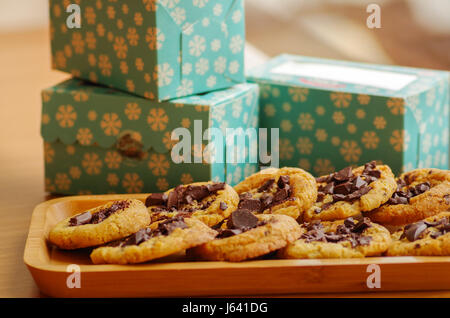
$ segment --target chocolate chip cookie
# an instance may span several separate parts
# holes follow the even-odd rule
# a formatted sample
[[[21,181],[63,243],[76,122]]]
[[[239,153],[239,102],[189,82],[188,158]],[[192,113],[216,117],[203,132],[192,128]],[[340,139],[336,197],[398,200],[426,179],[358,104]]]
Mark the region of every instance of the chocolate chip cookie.
[[[249,210],[256,214],[261,213],[285,214],[296,219],[315,202],[317,195],[317,189],[314,177],[304,170],[297,168],[272,168],[265,169],[248,177],[240,183],[234,187],[240,198],[238,208]]]
[[[190,217],[197,218],[209,226],[213,226],[229,216],[236,208],[239,201],[239,197],[235,190],[230,186],[224,183],[210,182],[199,182],[186,185],[180,185],[163,193],[154,193],[149,195],[146,200],[146,205],[150,214],[152,222],[177,216]]]
[[[96,248],[90,255],[91,259],[94,264],[125,264],[140,263],[170,255],[207,242],[214,239],[217,233],[202,222],[194,218],[183,218],[181,215],[176,217],[153,223],[149,226],[125,238],[110,243],[104,246]]]
[[[335,173],[317,178],[318,188],[318,192],[317,201],[304,214],[303,221],[320,220],[330,221],[360,215],[361,212],[373,210],[389,200],[397,187],[394,176],[390,168],[386,165],[378,165],[373,161],[354,169],[347,167]]]
[[[49,231],[48,240],[53,244],[62,249],[75,249],[96,246],[127,236],[143,228],[149,224],[150,220],[146,207],[141,201],[128,199],[129,200],[119,200],[108,203],[67,218],[56,224],[54,228]]]
[[[450,212],[442,212],[442,213],[429,217],[421,221],[404,226],[404,228],[392,234],[393,241],[388,250],[387,255],[392,256],[450,256]]]
[[[397,189],[386,203],[377,209],[368,213],[366,215],[376,222],[389,225],[402,225],[414,222],[450,209],[450,171],[446,170],[433,169],[417,169],[402,174],[397,180]]]
[[[351,218],[332,222],[315,220],[302,225],[302,234],[300,238],[279,251],[278,256],[282,258],[304,259],[343,258],[360,258],[370,256],[380,255],[387,250],[391,241],[389,231],[380,225],[373,223],[367,217],[357,221]]]
[[[248,210],[243,209],[239,209],[232,213],[225,225],[218,229],[219,233],[216,239],[207,243],[194,248],[188,251],[188,255],[206,260],[229,261],[241,261],[258,257],[279,249],[296,240],[301,234],[300,227],[294,219],[288,216],[279,214],[261,214],[255,215]]]

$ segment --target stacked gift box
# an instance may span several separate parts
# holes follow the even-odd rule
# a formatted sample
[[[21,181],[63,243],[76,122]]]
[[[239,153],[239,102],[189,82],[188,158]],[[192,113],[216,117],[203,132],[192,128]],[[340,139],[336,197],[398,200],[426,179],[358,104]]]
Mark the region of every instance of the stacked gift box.
[[[217,158],[217,154],[226,157],[225,148],[213,153],[207,151],[208,140],[202,139],[205,129],[216,129],[258,127],[258,86],[244,82],[244,47],[245,37],[243,0],[211,1],[135,1],[126,3],[117,1],[77,1],[81,14],[81,28],[67,28],[66,0],[50,0],[52,62],[53,68],[72,74],[73,78],[43,90],[42,126],[41,131],[44,140],[46,191],[66,194],[158,192],[183,183],[209,180],[224,181],[233,185],[258,169],[256,163],[240,162],[227,164],[225,158]],[[190,153],[184,153],[182,162],[171,151],[177,142],[171,131],[177,128],[186,128],[190,135]]]
[[[318,177],[349,165],[358,165],[374,160],[388,164],[397,173],[419,167],[448,168],[449,136],[449,72],[391,66],[375,65],[287,55],[282,55],[244,74],[245,26],[243,0],[205,1],[156,0],[123,2],[117,1],[77,1],[81,14],[81,28],[68,28],[66,8],[70,3],[64,0],[50,0],[52,68],[72,74],[73,78],[43,90],[42,130],[44,142],[46,191],[65,194],[160,192],[182,183],[211,180],[236,184],[259,169],[258,162],[249,160],[250,153],[258,150],[258,145],[249,143],[237,151],[244,154],[245,161],[227,161],[227,143],[217,143],[212,152],[203,133],[209,129],[218,129],[225,135],[226,128],[267,128],[268,135],[261,139],[269,141],[274,127],[279,138],[275,144],[267,144],[271,156],[279,156],[279,165],[304,168]],[[182,155],[173,152],[178,140],[172,134],[178,128],[184,128],[190,137],[189,152]]]

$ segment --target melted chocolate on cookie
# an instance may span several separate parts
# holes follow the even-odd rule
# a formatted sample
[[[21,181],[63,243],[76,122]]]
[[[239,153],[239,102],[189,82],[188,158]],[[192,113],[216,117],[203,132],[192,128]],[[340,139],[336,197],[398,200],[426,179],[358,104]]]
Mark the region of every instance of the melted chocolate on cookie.
[[[111,215],[119,210],[125,209],[129,207],[129,201],[116,201],[111,205],[100,210],[94,213],[88,211],[73,217],[69,221],[69,226],[76,226],[88,224],[97,224],[103,221]]]
[[[244,209],[238,209],[232,213],[228,219],[227,224],[227,229],[220,229],[220,227],[223,223],[221,221],[220,225],[215,228],[219,233],[217,238],[224,238],[240,234],[247,231],[262,225],[267,224],[264,222],[259,220],[251,211]]]
[[[205,210],[212,204],[213,200],[202,202],[202,200],[209,196],[216,194],[217,191],[225,189],[225,183],[213,183],[205,185],[190,185],[186,186],[180,185],[168,194],[162,193],[153,193],[148,196],[145,203],[147,207],[154,206],[156,207],[151,210],[156,213],[161,212],[183,212],[190,213],[199,210]],[[226,209],[226,203],[221,201],[220,209]],[[198,205],[195,207],[189,205],[195,204],[194,203]]]
[[[314,242],[321,242],[336,243],[344,241],[349,241],[353,248],[362,245],[369,245],[372,238],[371,236],[363,236],[362,234],[365,229],[371,227],[370,220],[367,218],[363,218],[362,220],[355,224],[352,217],[345,219],[344,223],[338,226],[335,232],[325,232],[323,225],[319,220],[304,224],[303,226],[308,231],[299,238],[304,239],[307,243]]]
[[[115,247],[122,247],[132,245],[138,245],[154,237],[161,236],[168,236],[177,228],[183,229],[188,227],[184,221],[184,217],[178,216],[174,218],[168,219],[158,224],[158,227],[155,229],[146,228],[142,229],[135,233],[125,238],[106,244],[106,246]]]
[[[397,179],[397,189],[389,200],[386,204],[396,205],[399,204],[409,204],[410,199],[423,193],[431,189],[431,184],[428,182],[421,183],[414,186],[410,188],[407,176],[406,175],[406,179]],[[408,187],[406,189],[402,190],[404,187]]]
[[[326,183],[318,187],[318,193],[317,202],[321,202],[327,194],[332,195],[333,201],[324,204],[321,208],[317,207],[315,210],[316,214],[329,207],[334,203],[338,201],[346,201],[351,202],[358,199],[362,196],[368,193],[371,189],[368,185],[381,177],[381,172],[375,169],[377,162],[373,161],[365,164],[362,174],[358,176],[354,175],[352,171],[352,167],[347,167],[339,171],[329,175],[315,179],[319,183]]]
[[[447,233],[450,233],[450,224],[448,218],[444,217],[444,218],[434,222],[421,221],[414,223],[409,224],[405,226],[402,234],[400,239],[406,238],[408,241],[412,242],[417,240],[423,237],[423,235],[428,228],[433,228],[437,231],[433,231],[430,235],[431,238],[435,239]]]
[[[245,209],[254,212],[262,212],[265,210],[289,200],[292,200],[292,190],[290,184],[290,177],[287,175],[283,175],[279,177],[278,182],[275,182],[275,179],[269,179],[261,186],[257,190],[258,193],[262,193],[262,195],[257,197],[248,192],[240,194],[240,201],[238,207],[240,209]]]

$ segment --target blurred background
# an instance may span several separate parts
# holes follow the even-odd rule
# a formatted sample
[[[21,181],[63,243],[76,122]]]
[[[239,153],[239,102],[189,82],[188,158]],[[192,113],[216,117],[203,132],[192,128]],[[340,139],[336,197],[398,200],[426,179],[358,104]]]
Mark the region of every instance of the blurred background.
[[[247,30],[247,40],[250,45],[249,53],[253,58],[249,59],[249,66],[262,61],[265,56],[274,56],[283,52],[313,56],[379,63],[445,69],[450,69],[450,0],[379,0],[375,1],[355,0],[246,0]],[[0,32],[21,32],[35,30],[45,30],[48,22],[48,0],[0,0]],[[369,3],[377,3],[381,8],[381,29],[369,29],[366,25],[367,15],[366,8]],[[8,43],[2,41],[2,50],[8,50]]]

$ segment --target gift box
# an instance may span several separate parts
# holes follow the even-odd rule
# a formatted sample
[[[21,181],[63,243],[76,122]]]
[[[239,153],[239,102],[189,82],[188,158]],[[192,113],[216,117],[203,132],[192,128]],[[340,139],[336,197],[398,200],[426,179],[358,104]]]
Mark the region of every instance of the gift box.
[[[248,71],[247,80],[260,84],[260,128],[279,128],[279,154],[281,166],[298,166],[311,171],[316,175],[323,175],[352,164],[358,165],[373,160],[389,164],[395,173],[419,167],[434,167],[444,169],[448,169],[449,133],[449,72],[413,68],[367,64],[288,55],[281,55],[261,66]]]
[[[228,144],[224,139],[226,128],[245,129],[258,126],[258,86],[254,84],[238,84],[230,88],[205,94],[181,98],[165,102],[158,102],[76,79],[71,79],[42,91],[43,104],[41,133],[44,140],[45,178],[46,191],[53,193],[76,194],[161,192],[182,183],[211,180],[226,181],[233,185],[257,170],[257,163],[247,159],[251,153],[248,149],[257,147],[247,142],[244,149],[239,150],[247,155],[233,161],[227,160]],[[181,151],[174,151],[183,141],[188,145]]]
[[[245,35],[243,0],[207,1],[203,0],[185,1],[176,0],[116,1],[76,1],[80,9],[81,23],[80,28],[68,28],[67,23],[71,13],[66,13],[67,0],[50,0],[50,14],[52,61],[53,68],[70,73],[76,77],[130,92],[151,99],[155,99],[160,101],[229,87],[245,81],[243,68]]]

